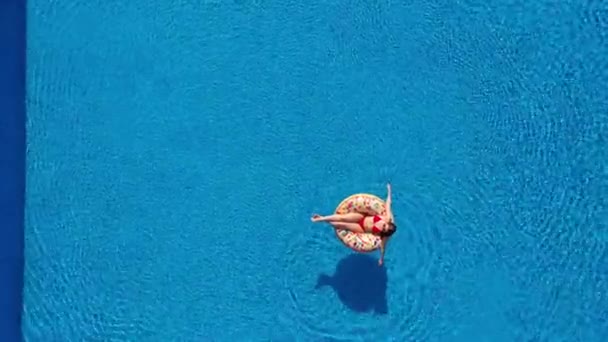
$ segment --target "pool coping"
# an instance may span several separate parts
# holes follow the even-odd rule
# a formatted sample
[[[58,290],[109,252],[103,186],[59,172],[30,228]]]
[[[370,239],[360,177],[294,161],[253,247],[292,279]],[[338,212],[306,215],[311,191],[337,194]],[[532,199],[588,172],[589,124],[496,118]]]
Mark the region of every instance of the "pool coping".
[[[26,109],[25,99],[26,91],[25,73],[26,57],[26,0],[7,0],[0,2],[0,45],[3,52],[0,56],[0,114],[0,177],[2,181],[0,188],[0,280],[0,341],[7,342],[23,340],[21,325],[23,306],[24,236],[25,174],[25,131]]]

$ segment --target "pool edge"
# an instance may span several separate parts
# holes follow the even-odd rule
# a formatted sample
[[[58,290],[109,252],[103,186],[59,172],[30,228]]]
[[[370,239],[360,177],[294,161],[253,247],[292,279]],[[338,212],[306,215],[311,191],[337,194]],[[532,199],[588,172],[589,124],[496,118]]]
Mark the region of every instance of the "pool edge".
[[[21,329],[23,302],[24,244],[25,167],[25,132],[26,110],[25,100],[26,92],[25,72],[26,44],[26,0],[9,0],[0,2],[0,45],[6,53],[0,55],[0,93],[0,179],[5,180],[0,187],[0,259],[0,297],[0,341],[10,342],[23,340]]]

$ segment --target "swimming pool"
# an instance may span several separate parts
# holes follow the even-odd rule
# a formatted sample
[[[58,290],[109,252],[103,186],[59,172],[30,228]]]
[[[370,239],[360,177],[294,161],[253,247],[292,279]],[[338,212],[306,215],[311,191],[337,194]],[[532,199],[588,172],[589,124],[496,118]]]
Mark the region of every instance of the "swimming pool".
[[[30,2],[28,7],[27,148],[23,333],[26,340],[183,341],[351,341],[355,340],[412,341],[603,341],[608,335],[606,199],[608,168],[606,155],[608,62],[606,4],[598,1],[579,3],[458,1],[272,3],[241,1]],[[311,225],[309,218],[313,212],[327,213],[352,192],[370,192],[383,196],[387,180],[393,183],[396,219],[400,229],[387,250],[385,268],[378,268],[375,259],[346,250],[327,227]]]

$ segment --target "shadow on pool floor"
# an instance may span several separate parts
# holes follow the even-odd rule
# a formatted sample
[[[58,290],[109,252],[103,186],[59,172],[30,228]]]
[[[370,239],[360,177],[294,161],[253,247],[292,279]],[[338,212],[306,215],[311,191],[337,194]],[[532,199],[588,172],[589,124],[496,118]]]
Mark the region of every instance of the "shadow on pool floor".
[[[320,274],[315,288],[318,289],[329,285],[337,294],[342,303],[352,310],[360,313],[372,311],[377,314],[387,314],[388,310],[386,297],[387,281],[387,275],[385,267],[379,267],[377,259],[364,254],[351,254],[339,261],[333,275]]]

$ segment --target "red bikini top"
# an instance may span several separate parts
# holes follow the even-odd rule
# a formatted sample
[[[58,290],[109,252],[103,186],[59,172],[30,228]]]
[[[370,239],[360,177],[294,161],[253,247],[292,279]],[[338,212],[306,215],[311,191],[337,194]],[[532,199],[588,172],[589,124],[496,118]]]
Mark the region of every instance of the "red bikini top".
[[[372,232],[378,234],[382,233],[382,229],[376,226],[376,223],[382,220],[382,217],[377,215],[374,215],[373,218],[373,222],[374,224],[372,228]]]

